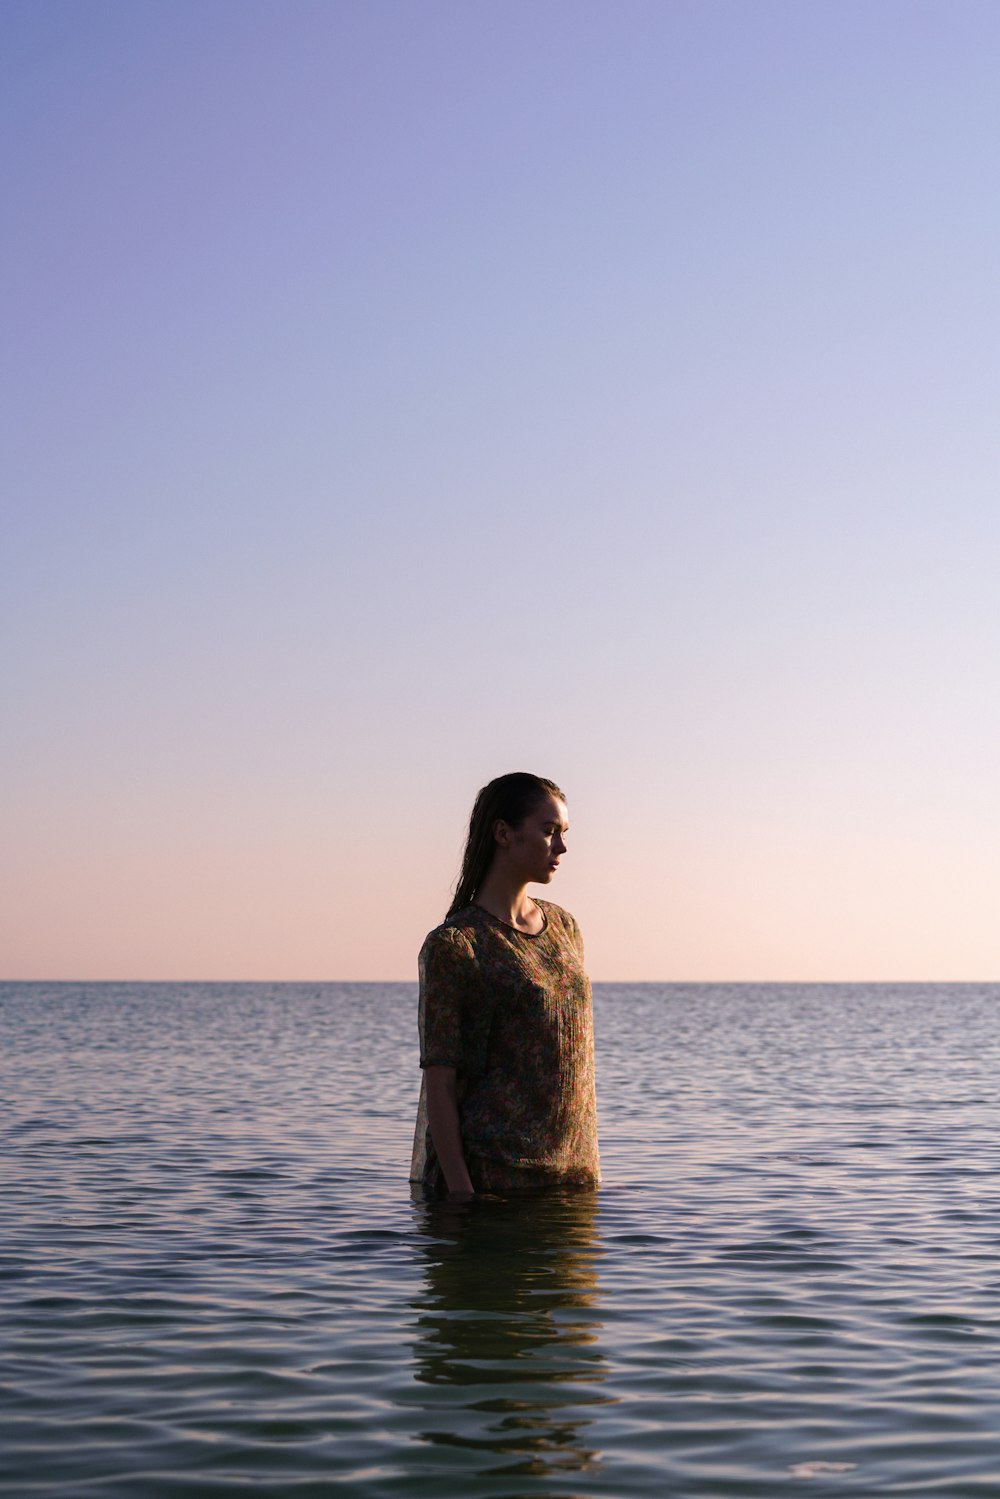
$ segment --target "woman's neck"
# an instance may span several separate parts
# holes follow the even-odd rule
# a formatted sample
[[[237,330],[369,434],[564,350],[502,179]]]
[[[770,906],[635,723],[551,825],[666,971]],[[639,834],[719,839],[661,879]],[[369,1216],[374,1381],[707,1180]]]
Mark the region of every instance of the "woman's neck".
[[[544,925],[544,918],[539,907],[528,894],[526,884],[511,884],[491,871],[483,885],[476,893],[475,902],[496,918],[532,934],[537,934]]]

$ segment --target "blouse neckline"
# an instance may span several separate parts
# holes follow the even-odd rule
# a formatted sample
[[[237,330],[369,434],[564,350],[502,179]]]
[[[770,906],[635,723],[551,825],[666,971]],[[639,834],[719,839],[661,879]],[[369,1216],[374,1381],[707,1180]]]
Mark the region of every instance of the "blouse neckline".
[[[542,914],[543,920],[543,926],[536,932],[528,932],[503,919],[496,916],[478,903],[473,902],[474,908],[496,923],[528,940],[535,940],[543,935],[548,930],[549,919],[543,903],[535,901],[536,906]]]

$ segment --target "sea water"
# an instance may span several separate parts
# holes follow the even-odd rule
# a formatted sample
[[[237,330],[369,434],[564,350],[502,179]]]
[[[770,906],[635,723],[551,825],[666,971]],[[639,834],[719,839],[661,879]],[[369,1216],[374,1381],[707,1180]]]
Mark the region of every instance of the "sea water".
[[[414,985],[4,985],[0,986],[0,1493],[20,1499],[141,1499],[347,1495],[477,1499],[761,1495],[1000,1495],[1000,986],[597,985],[595,997],[603,1180],[601,1192],[449,1206],[413,1200],[406,1178],[418,1086]]]

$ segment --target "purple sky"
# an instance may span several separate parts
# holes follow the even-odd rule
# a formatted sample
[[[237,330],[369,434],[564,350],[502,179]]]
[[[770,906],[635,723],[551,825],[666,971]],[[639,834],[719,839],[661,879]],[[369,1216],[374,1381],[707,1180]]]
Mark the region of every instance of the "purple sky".
[[[233,0],[3,0],[0,111],[3,133],[3,668],[0,977],[411,978],[418,943],[446,906],[468,808],[482,781],[520,767],[556,778],[570,795],[570,855],[550,893],[580,916],[597,979],[993,978],[1000,968],[997,892],[1000,615],[1000,191],[1000,6],[963,0],[422,4]]]

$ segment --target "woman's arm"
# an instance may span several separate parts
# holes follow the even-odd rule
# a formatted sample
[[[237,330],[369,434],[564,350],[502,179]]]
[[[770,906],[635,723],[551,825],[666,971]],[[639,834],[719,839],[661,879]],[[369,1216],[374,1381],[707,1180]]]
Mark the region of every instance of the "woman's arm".
[[[425,1068],[427,1115],[433,1141],[450,1196],[475,1194],[464,1158],[459,1125],[456,1068],[440,1065],[432,1065]]]

